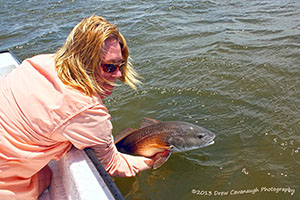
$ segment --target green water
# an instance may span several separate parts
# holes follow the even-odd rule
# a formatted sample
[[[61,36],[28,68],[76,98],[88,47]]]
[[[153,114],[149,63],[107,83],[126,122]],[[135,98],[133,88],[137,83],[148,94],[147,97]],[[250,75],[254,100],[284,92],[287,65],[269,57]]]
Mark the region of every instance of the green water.
[[[300,133],[300,67],[300,4],[298,0],[290,1],[258,0],[248,1],[238,0],[220,1],[216,0],[198,1],[32,1],[0,1],[1,30],[0,35],[0,50],[10,49],[21,59],[40,53],[55,52],[62,44],[73,26],[85,17],[94,13],[103,16],[111,22],[117,24],[120,30],[127,39],[134,66],[142,77],[143,85],[133,92],[127,86],[120,86],[105,102],[111,114],[114,127],[114,134],[126,127],[138,127],[141,120],[145,116],[164,121],[174,120],[190,122],[206,128],[216,134],[215,144],[201,149],[183,153],[173,154],[168,161],[159,169],[145,171],[133,178],[114,178],[115,182],[126,199],[247,199],[300,199]]]

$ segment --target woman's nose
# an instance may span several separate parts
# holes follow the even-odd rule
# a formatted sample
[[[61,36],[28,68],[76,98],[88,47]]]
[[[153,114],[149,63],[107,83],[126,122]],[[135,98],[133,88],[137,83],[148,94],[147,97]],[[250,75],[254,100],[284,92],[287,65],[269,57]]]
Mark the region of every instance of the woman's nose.
[[[114,73],[113,71],[113,77],[117,78],[117,79],[122,77],[122,72],[119,68],[119,66]]]

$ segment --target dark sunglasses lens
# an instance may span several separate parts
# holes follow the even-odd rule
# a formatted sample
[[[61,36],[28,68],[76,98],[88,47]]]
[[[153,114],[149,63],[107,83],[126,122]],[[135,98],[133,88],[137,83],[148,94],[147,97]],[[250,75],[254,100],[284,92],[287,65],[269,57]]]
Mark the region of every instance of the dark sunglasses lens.
[[[110,73],[110,72],[114,72],[116,70],[117,66],[112,64],[106,64],[102,65],[103,67],[103,71]]]

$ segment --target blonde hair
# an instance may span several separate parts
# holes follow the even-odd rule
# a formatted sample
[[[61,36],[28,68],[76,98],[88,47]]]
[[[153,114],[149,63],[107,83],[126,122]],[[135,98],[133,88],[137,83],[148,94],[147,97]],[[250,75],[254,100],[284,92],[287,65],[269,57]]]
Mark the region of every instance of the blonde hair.
[[[136,85],[141,83],[137,78],[139,77],[133,68],[129,60],[129,52],[126,41],[122,34],[120,33],[115,25],[111,24],[101,17],[92,15],[91,17],[83,19],[82,21],[75,26],[67,38],[64,45],[56,52],[55,59],[55,65],[58,76],[62,81],[65,84],[81,91],[87,95],[90,96],[97,94],[104,95],[104,90],[97,80],[97,76],[101,79],[110,84],[113,84],[103,78],[99,72],[99,63],[101,59],[101,53],[103,53],[105,39],[112,37],[116,38],[120,44],[123,58],[125,62],[125,66],[122,69],[122,77],[119,79],[132,88],[132,89],[136,89]]]

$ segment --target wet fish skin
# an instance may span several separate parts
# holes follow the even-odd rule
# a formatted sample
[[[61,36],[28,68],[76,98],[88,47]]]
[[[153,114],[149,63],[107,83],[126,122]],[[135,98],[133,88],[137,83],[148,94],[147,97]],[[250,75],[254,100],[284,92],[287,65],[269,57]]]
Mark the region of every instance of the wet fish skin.
[[[116,146],[120,152],[147,157],[153,157],[156,153],[161,152],[168,150],[171,152],[181,152],[201,148],[214,143],[215,134],[199,126],[190,123],[178,121],[169,121],[161,122],[153,119],[145,118],[143,121],[147,123],[142,123],[141,128],[136,130],[132,129],[127,133],[123,134],[123,136],[116,137]]]

